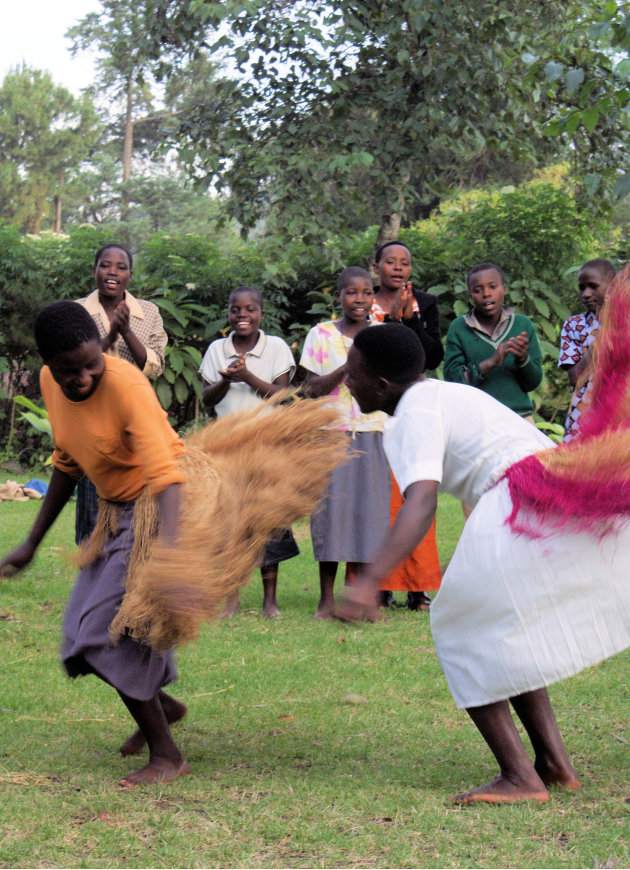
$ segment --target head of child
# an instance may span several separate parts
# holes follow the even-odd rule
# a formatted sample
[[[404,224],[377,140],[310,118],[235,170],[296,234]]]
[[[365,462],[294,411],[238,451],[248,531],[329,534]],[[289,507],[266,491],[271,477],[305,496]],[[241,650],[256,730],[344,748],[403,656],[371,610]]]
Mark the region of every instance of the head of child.
[[[483,321],[490,322],[499,320],[504,304],[506,290],[504,273],[500,267],[493,263],[483,262],[473,267],[467,275],[467,284],[476,316]]]
[[[346,381],[349,390],[359,405],[362,413],[370,413],[379,410],[393,414],[399,399],[410,385],[421,379],[425,363],[425,352],[417,335],[402,324],[388,323],[377,327],[362,330],[356,337],[348,355]]]
[[[342,308],[344,320],[358,323],[368,319],[372,305],[374,293],[372,280],[370,274],[364,269],[360,267],[348,267],[341,272],[337,280],[336,298]]]
[[[391,293],[395,293],[402,285],[410,280],[412,264],[411,252],[405,245],[397,241],[393,241],[380,246],[375,255],[374,269],[378,276],[380,287]]]
[[[598,312],[604,302],[608,290],[616,274],[615,266],[608,260],[601,258],[596,258],[585,263],[581,268],[578,274],[578,289],[580,298],[588,312]]]
[[[100,248],[95,254],[93,275],[99,295],[102,300],[111,300],[115,301],[122,300],[132,275],[133,265],[133,258],[128,249],[117,243],[110,243]]]
[[[263,315],[263,302],[261,293],[254,287],[248,286],[239,286],[231,292],[228,298],[228,316],[229,324],[236,336],[241,339],[247,339],[256,338]]]
[[[98,329],[93,319],[83,306],[75,302],[67,301],[60,301],[48,305],[39,312],[35,320],[34,333],[38,351],[49,368],[53,377],[67,398],[76,402],[84,401],[94,392],[105,369],[105,362],[100,342]]]

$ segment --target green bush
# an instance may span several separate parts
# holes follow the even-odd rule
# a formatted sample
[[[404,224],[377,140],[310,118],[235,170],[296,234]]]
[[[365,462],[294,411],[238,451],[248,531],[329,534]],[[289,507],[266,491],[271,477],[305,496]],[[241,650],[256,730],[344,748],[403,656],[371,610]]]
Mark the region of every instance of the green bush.
[[[561,170],[548,173],[549,179],[495,191],[469,191],[442,205],[437,214],[402,230],[399,237],[413,252],[413,284],[438,296],[444,333],[453,318],[469,309],[466,275],[471,266],[486,259],[500,264],[507,276],[508,302],[535,322],[544,354],[545,379],[534,397],[539,418],[561,424],[570,397],[566,376],[557,369],[558,338],[563,320],[580,308],[574,275],[581,263],[592,256],[617,256],[624,246],[619,232],[604,225],[592,228],[577,206]],[[334,289],[338,272],[347,265],[367,265],[376,235],[376,226],[355,235],[325,240],[316,248],[308,248],[298,239],[221,237],[220,244],[202,235],[155,233],[135,255],[131,293],[154,301],[160,307],[169,337],[165,372],[156,383],[157,394],[176,426],[183,427],[199,417],[201,382],[197,369],[208,344],[227,332],[227,296],[237,285],[252,284],[262,291],[265,309],[264,330],[285,337],[298,358],[307,329],[334,311]],[[21,392],[31,399],[37,398],[36,372],[40,363],[34,349],[31,322],[40,306],[59,298],[80,298],[93,290],[93,254],[103,244],[123,237],[93,226],[77,226],[66,236],[43,234],[38,237],[22,237],[15,228],[0,225],[0,450],[22,452],[34,435],[16,422],[12,397]]]

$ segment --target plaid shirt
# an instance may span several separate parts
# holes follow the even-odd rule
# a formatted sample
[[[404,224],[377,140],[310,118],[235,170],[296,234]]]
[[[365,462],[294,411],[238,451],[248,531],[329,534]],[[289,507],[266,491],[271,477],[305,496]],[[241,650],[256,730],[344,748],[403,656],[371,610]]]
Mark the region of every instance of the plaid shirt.
[[[146,348],[147,357],[143,372],[149,379],[154,380],[163,372],[165,363],[164,350],[168,340],[158,308],[153,302],[135,298],[126,290],[125,301],[130,311],[130,328]],[[98,297],[98,289],[85,298],[77,300],[90,313],[98,327],[100,338],[106,337],[110,329],[110,322]],[[107,352],[112,356],[121,358],[135,365],[134,359],[123,337],[119,334],[116,340]]]

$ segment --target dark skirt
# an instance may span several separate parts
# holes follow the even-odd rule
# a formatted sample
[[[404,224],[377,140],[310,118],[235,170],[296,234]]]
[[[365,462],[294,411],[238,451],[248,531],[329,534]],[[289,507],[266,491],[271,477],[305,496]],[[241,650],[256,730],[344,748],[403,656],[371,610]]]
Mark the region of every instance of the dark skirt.
[[[391,474],[382,443],[382,432],[359,432],[352,438],[348,435],[348,450],[354,454],[348,461],[335,469],[325,497],[311,517],[311,532],[314,554],[316,561],[355,562],[369,562],[389,532],[390,518]]]
[[[79,573],[66,610],[61,658],[70,677],[93,673],[127,696],[140,701],[151,700],[162,686],[176,679],[177,673],[172,650],[159,655],[151,647],[138,643],[124,634],[114,646],[109,636],[109,627],[120,606],[125,590],[127,567],[133,541],[133,502],[122,509],[118,533],[108,538],[99,557]]]
[[[94,529],[96,524],[98,513],[98,497],[95,486],[86,475],[78,481],[76,492],[75,538],[75,544],[79,545],[83,539],[88,537]]]
[[[260,566],[262,568],[279,563],[299,555],[300,551],[296,541],[290,528],[279,531],[277,535],[269,539],[266,544],[262,562]]]

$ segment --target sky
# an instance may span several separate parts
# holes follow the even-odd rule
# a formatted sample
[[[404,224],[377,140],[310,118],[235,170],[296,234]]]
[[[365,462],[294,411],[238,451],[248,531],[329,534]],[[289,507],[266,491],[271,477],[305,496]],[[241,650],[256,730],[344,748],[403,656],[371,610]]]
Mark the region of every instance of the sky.
[[[63,85],[77,95],[82,88],[88,86],[94,78],[94,56],[82,51],[73,59],[69,51],[70,41],[64,38],[65,32],[89,12],[101,9],[98,0],[61,0],[57,3],[50,0],[8,0],[3,4],[0,34],[0,82],[12,68],[25,63],[32,68],[49,71],[55,84]]]

